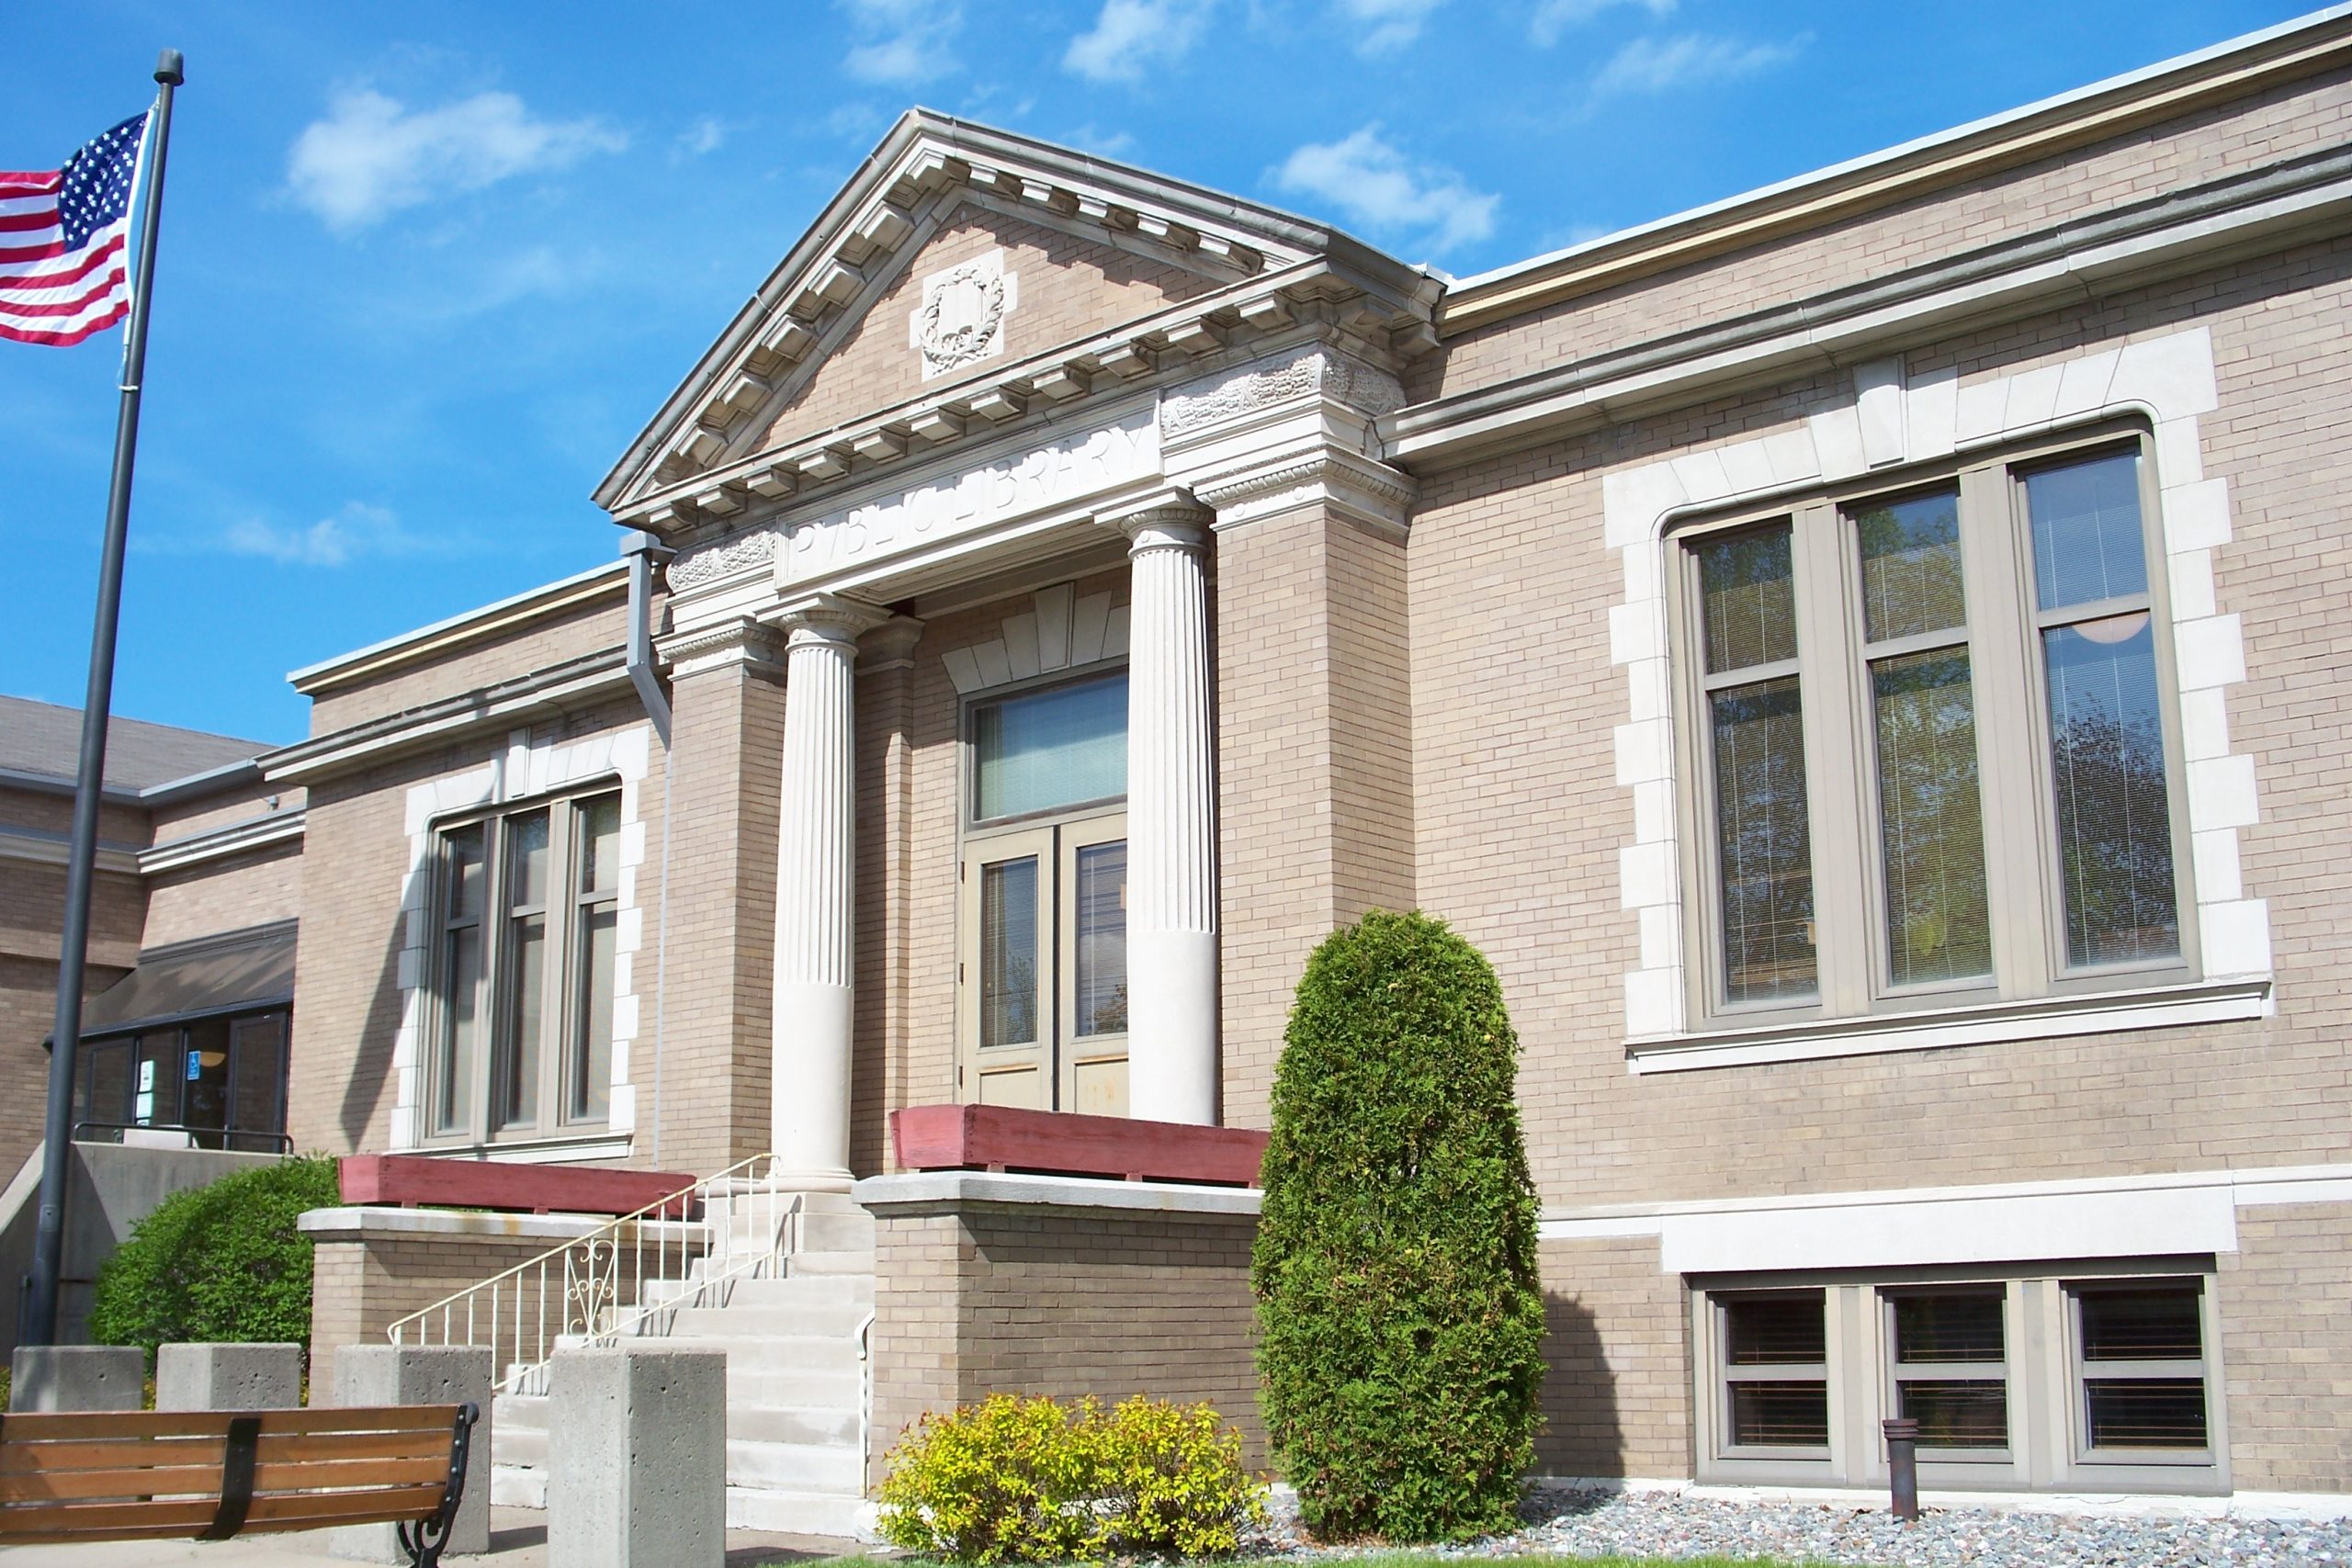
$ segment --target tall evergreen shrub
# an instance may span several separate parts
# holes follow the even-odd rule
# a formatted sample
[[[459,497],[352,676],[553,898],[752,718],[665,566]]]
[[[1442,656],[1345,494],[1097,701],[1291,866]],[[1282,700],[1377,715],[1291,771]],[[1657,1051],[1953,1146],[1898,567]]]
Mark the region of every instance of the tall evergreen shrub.
[[[1253,1256],[1265,1421],[1310,1530],[1328,1540],[1375,1536],[1400,1542],[1461,1539],[1510,1528],[1537,1424],[1544,1315],[1536,1258],[1536,1208],[1514,1095],[1517,1043],[1493,970],[1473,946],[1429,916],[1376,912],[1328,939],[1310,958],[1298,988],[1272,1092],[1272,1135],[1262,1170],[1263,1209]]]
[[[207,1184],[175,1193],[134,1226],[128,1240],[102,1265],[96,1282],[90,1331],[99,1344],[141,1346],[152,1360],[159,1344],[169,1342],[308,1342],[311,1326],[313,1244],[296,1226],[300,1213],[340,1202],[336,1161],[307,1156],[243,1169]]]

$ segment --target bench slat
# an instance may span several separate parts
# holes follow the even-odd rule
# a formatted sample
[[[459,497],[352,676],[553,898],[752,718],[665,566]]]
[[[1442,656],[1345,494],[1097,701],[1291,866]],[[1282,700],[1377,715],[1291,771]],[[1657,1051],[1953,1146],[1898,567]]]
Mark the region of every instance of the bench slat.
[[[435,1405],[348,1407],[327,1406],[257,1412],[132,1412],[11,1414],[0,1417],[0,1439],[11,1444],[74,1440],[200,1437],[225,1438],[231,1421],[248,1416],[259,1416],[263,1436],[330,1432],[437,1430],[446,1436],[455,1425],[458,1406]]]
[[[218,1511],[215,1500],[168,1499],[144,1502],[67,1503],[0,1507],[0,1539],[16,1544],[98,1539],[192,1537],[210,1526]],[[254,1498],[242,1533],[279,1531],[345,1522],[422,1519],[437,1511],[444,1488],[438,1483],[348,1492],[285,1494]]]
[[[75,1470],[0,1477],[0,1505],[33,1504],[76,1499],[156,1497],[173,1495],[219,1496],[222,1474],[220,1464],[200,1464]],[[325,1461],[256,1463],[254,1488],[256,1496],[322,1488],[380,1487],[437,1482],[446,1478],[449,1464],[445,1447],[443,1454],[395,1459],[372,1457]]]
[[[196,1437],[76,1440],[28,1444],[11,1440],[0,1445],[0,1484],[7,1476],[78,1470],[153,1466],[209,1465],[217,1475],[224,1456],[225,1437]],[[379,1458],[383,1459],[437,1458],[446,1463],[450,1445],[450,1428],[439,1426],[414,1431],[262,1435],[255,1443],[258,1462]]]

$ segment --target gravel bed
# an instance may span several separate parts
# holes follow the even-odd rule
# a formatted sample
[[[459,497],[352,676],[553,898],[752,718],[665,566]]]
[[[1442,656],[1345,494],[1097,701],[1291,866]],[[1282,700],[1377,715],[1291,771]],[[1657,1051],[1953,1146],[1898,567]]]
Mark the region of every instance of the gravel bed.
[[[1519,1532],[1437,1551],[1441,1556],[1476,1559],[1538,1553],[1585,1556],[1770,1558],[1788,1562],[1903,1568],[2292,1568],[2352,1563],[2352,1522],[2070,1515],[1961,1507],[1924,1509],[1918,1522],[1906,1526],[1894,1521],[1883,1506],[1777,1499],[1729,1500],[1662,1491],[1623,1494],[1551,1492],[1530,1497]],[[1286,1495],[1277,1503],[1273,1526],[1258,1548],[1265,1556],[1301,1561],[1361,1555],[1363,1549],[1317,1547],[1303,1538]]]

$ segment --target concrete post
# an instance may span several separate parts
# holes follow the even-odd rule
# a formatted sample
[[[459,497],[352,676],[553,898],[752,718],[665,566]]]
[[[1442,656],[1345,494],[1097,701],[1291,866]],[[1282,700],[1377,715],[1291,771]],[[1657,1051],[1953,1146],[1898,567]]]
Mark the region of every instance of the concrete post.
[[[13,1353],[8,1408],[13,1413],[136,1411],[143,1405],[144,1356],[137,1348],[90,1346],[18,1346]]]
[[[492,1438],[492,1364],[488,1348],[368,1345],[339,1347],[334,1355],[334,1405],[356,1407],[475,1403],[481,1415],[472,1434],[464,1496],[447,1547],[452,1558],[489,1551]],[[368,1562],[405,1562],[390,1525],[349,1526],[334,1530],[330,1549],[334,1556]]]
[[[1217,907],[1216,762],[1211,710],[1205,566],[1212,514],[1182,491],[1169,491],[1101,521],[1122,529],[1130,541],[1131,618],[1129,660],[1127,973],[1129,990],[1129,1115],[1138,1119],[1215,1126],[1218,1118]]]
[[[548,1517],[549,1568],[724,1568],[726,1508],[726,1353],[720,1350],[602,1348],[560,1352],[550,1365]]]
[[[300,1407],[302,1346],[293,1343],[172,1343],[159,1347],[156,1372],[156,1409],[160,1411],[238,1411],[289,1409]]]
[[[887,612],[831,595],[820,595],[788,607],[785,733],[782,750],[772,1029],[771,1143],[779,1179],[796,1187],[847,1190],[854,1046],[853,975],[856,812],[854,700],[857,635],[887,619]]]

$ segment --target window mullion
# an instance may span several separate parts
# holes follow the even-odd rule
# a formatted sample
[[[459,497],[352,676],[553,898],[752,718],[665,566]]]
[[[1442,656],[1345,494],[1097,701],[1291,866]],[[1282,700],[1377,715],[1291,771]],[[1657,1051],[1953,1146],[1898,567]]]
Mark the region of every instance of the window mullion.
[[[1986,465],[1961,474],[1962,552],[1972,630],[1970,654],[1979,713],[1979,761],[1994,965],[1998,994],[2005,998],[2045,993],[2051,978],[2050,891],[2045,847],[2051,839],[2039,763],[2047,754],[2041,737],[2038,660],[2028,606],[2029,584],[2007,468]]]
[[[538,1130],[544,1134],[560,1126],[569,1109],[562,1092],[574,1038],[571,975],[579,920],[576,896],[578,874],[573,847],[580,805],[575,800],[550,806],[548,882],[545,896],[548,959],[541,976],[541,1031],[538,1057]]]
[[[1800,672],[1815,868],[1815,932],[1823,1009],[1833,1016],[1867,1010],[1873,987],[1866,889],[1868,857],[1857,758],[1865,753],[1854,686],[1852,625],[1839,514],[1833,505],[1818,503],[1800,509],[1793,521]]]
[[[494,1101],[501,1054],[508,1047],[509,1021],[500,1002],[504,991],[503,981],[507,961],[509,920],[506,912],[506,819],[494,816],[484,821],[481,949],[483,953],[478,983],[475,1017],[482,1021],[471,1070],[471,1139],[480,1145],[489,1142],[496,1115]]]

